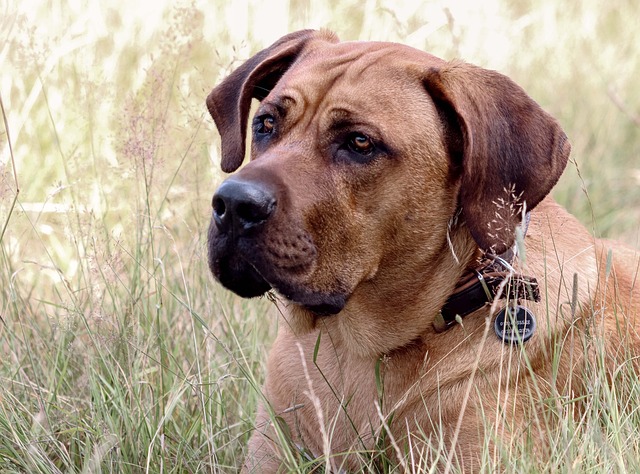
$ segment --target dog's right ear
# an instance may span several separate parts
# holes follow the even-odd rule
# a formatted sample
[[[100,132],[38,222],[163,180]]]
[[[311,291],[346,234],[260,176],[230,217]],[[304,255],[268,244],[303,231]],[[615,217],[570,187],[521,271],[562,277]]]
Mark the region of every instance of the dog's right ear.
[[[314,30],[303,30],[284,36],[269,47],[261,51],[249,59],[214,88],[206,100],[207,106],[221,136],[221,148],[222,154],[221,167],[224,172],[233,172],[242,164],[245,152],[246,126],[252,98],[263,100],[297,58],[306,45],[318,32]]]
[[[513,81],[499,73],[460,62],[452,62],[436,68],[431,66],[424,76],[423,83],[435,103],[443,123],[447,124],[445,138],[454,163],[462,169],[459,202],[467,226],[481,249],[494,254],[500,254],[510,248],[515,239],[515,228],[522,222],[522,210],[531,211],[550,192],[566,166],[571,147],[558,122],[548,114]]]

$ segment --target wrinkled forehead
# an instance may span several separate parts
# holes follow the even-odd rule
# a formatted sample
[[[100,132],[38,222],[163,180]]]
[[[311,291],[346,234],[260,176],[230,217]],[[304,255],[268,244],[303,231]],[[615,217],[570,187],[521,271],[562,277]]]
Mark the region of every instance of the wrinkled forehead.
[[[434,56],[401,44],[378,42],[357,42],[331,43],[319,41],[310,44],[284,75],[272,92],[273,95],[301,95],[304,100],[315,102],[330,94],[369,96],[374,95],[379,99],[385,96],[396,96],[402,92],[403,87],[419,86],[423,73],[431,67],[444,65],[444,61]]]

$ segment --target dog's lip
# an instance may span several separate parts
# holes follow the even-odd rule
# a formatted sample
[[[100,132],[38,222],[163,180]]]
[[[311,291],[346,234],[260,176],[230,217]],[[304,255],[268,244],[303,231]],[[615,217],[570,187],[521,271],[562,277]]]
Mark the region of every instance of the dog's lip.
[[[263,272],[251,261],[245,260],[269,285],[288,300],[303,307],[309,311],[319,316],[329,316],[337,314],[343,310],[349,296],[340,292],[328,293],[324,293],[307,289],[302,285],[292,285],[285,282],[275,276],[267,275]]]
[[[339,313],[343,310],[346,303],[346,297],[344,301],[340,304],[332,303],[322,303],[314,305],[304,305],[305,308],[311,312],[319,316],[331,316],[335,315]]]
[[[232,256],[244,263],[269,286],[288,300],[319,316],[327,316],[337,314],[343,309],[350,294],[340,289],[333,291],[320,291],[312,289],[304,284],[303,280],[311,280],[310,275],[313,270],[315,259],[310,259],[297,265],[282,267],[275,265],[260,252],[256,253],[256,246],[252,239],[247,237],[230,240],[228,236],[220,240],[221,236],[217,236],[217,239],[210,240],[210,245],[217,247],[216,254]],[[228,288],[239,294],[238,288]],[[336,281],[336,289],[342,286]]]

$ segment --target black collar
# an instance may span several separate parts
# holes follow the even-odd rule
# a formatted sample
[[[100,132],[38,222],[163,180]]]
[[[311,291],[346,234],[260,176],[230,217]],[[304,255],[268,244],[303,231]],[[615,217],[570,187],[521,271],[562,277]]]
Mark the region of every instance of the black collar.
[[[516,273],[511,264],[517,252],[515,246],[499,256],[486,255],[479,266],[464,274],[457,284],[454,292],[449,297],[434,321],[434,329],[438,332],[442,332],[448,329],[456,323],[458,317],[462,318],[491,303],[497,297],[514,301],[522,299],[539,302],[540,298],[539,287],[536,278]],[[528,224],[529,217],[527,213],[526,224]]]

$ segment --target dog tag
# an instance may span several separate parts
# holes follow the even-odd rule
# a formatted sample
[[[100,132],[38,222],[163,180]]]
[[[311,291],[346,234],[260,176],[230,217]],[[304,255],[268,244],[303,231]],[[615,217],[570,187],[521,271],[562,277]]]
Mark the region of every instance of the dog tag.
[[[526,308],[518,305],[514,307],[509,305],[501,310],[496,317],[494,324],[494,329],[497,337],[506,343],[514,344],[520,341],[525,342],[531,338],[536,328],[536,321],[533,313]]]

